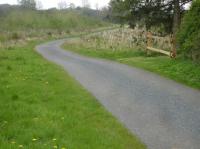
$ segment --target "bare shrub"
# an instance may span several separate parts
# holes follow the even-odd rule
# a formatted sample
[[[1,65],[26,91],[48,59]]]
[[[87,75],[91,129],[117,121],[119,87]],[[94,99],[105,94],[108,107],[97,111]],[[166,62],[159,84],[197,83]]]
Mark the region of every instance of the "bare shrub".
[[[94,48],[100,48],[116,50],[129,49],[137,48],[144,49],[146,48],[147,36],[146,32],[144,30],[125,28],[121,28],[119,29],[111,30],[102,32],[100,33],[89,35],[85,37],[82,38],[83,41],[89,44]],[[169,50],[171,49],[171,43],[170,36],[163,37],[153,36],[152,37],[152,43],[155,48],[157,48],[170,51]]]

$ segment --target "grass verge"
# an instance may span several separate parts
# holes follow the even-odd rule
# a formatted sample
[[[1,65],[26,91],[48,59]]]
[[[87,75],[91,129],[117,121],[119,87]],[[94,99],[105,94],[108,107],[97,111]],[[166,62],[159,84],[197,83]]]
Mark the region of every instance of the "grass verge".
[[[174,80],[181,83],[185,84],[194,88],[200,89],[200,65],[196,64],[191,61],[183,59],[180,57],[176,59],[171,59],[167,57],[163,56],[155,55],[157,56],[146,56],[146,53],[140,50],[130,49],[122,49],[118,50],[106,49],[99,49],[95,47],[91,47],[89,43],[84,42],[83,44],[80,39],[76,39],[67,41],[62,47],[66,49],[86,56],[95,57],[113,60],[118,61],[118,62],[145,69],[149,71],[154,72],[166,77]]]
[[[32,42],[23,47],[15,47],[5,50],[0,48],[0,110],[0,148],[5,149],[14,149],[18,148],[35,149],[49,149],[53,148],[66,149],[132,149],[145,149],[146,147],[136,137],[131,134],[114,118],[99,104],[97,100],[86,91],[63,70],[55,65],[45,60],[33,50],[35,46],[39,42]]]

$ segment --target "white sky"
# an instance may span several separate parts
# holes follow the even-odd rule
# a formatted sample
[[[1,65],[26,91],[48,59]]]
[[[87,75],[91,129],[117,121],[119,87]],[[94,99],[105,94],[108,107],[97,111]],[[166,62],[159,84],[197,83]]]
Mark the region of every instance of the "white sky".
[[[81,6],[82,4],[82,0],[38,0],[41,1],[44,9],[55,7],[57,7],[58,2],[62,1],[66,1],[68,3],[73,3],[77,6]],[[107,6],[110,0],[88,0],[92,8],[97,8],[95,7],[98,2],[98,5],[100,8],[104,6]],[[17,4],[17,0],[0,0],[0,4]]]

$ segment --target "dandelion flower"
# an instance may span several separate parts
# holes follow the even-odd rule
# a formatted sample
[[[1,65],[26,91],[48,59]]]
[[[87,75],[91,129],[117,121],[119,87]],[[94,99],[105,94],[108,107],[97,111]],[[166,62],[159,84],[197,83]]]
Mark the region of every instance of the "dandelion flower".
[[[23,145],[19,145],[19,148],[23,148]]]
[[[37,139],[35,138],[33,138],[32,141],[37,141]]]

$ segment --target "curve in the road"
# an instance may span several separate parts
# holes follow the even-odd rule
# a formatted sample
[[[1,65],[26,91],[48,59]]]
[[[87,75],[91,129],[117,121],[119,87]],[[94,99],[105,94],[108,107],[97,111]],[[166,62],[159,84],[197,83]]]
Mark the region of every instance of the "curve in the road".
[[[61,66],[74,77],[102,103],[108,111],[109,111],[116,117],[133,133],[137,134],[148,147],[150,149],[200,149],[200,92],[170,80],[161,77],[155,74],[142,70],[114,62],[100,59],[89,58],[61,49],[60,46],[65,40],[58,40],[37,46],[37,51],[47,59]]]

